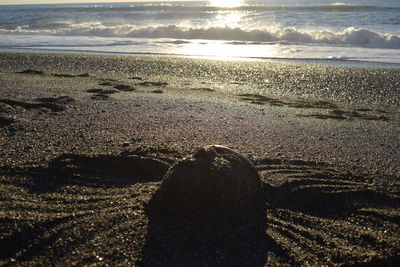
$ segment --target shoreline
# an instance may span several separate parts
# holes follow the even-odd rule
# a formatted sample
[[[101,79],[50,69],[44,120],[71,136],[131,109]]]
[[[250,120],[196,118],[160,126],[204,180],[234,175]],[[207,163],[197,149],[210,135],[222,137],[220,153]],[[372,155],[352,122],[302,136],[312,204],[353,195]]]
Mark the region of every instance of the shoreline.
[[[400,176],[400,117],[396,83],[400,83],[400,71],[394,70],[316,66],[276,62],[228,62],[170,57],[0,53],[0,145],[2,149],[0,159],[1,225],[0,264],[17,265],[42,264],[124,264],[147,266],[173,264],[203,264],[302,265],[394,264],[399,260]],[[145,173],[149,173],[148,164],[164,169],[203,145],[218,144],[230,147],[252,159],[260,174],[265,195],[266,219],[261,229],[250,231],[232,226],[195,222],[169,221],[146,210],[146,206],[164,175],[162,171],[148,175],[137,175],[131,161],[135,158]],[[355,99],[349,102],[339,93],[345,93]],[[242,251],[242,259],[236,258],[237,251]],[[369,95],[376,87],[383,90]],[[313,92],[311,88],[322,88],[320,92]]]
[[[1,49],[0,53],[36,54],[56,54],[77,55],[122,56],[144,56],[167,57],[187,58],[223,61],[261,61],[282,62],[318,65],[335,67],[362,68],[392,69],[396,70],[400,69],[400,62],[369,61],[357,60],[339,59],[331,58],[333,59],[311,58],[296,58],[252,57],[240,57],[228,56],[222,57],[202,55],[175,54],[161,53],[137,52],[124,52],[90,51],[68,50],[46,50],[24,49]]]

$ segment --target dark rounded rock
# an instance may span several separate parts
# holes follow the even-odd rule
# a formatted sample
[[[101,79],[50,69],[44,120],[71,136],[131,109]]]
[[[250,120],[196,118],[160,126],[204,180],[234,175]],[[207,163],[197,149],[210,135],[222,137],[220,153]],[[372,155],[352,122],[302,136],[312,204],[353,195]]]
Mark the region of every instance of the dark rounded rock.
[[[259,175],[254,165],[249,159],[227,147],[213,145],[202,147],[192,155],[189,156],[172,166],[165,175],[161,185],[153,197],[150,203],[152,207],[164,214],[182,218],[197,219],[202,219],[245,218],[250,215],[259,213],[262,209],[264,204],[261,184]]]

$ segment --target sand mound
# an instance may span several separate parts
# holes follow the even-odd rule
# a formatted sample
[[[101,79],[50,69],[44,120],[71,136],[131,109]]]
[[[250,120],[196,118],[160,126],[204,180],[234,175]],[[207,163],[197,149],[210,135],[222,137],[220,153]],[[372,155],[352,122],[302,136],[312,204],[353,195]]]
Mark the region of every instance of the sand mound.
[[[206,146],[199,149],[198,151],[172,166],[166,174],[160,187],[153,199],[152,203],[154,207],[164,213],[180,217],[202,219],[233,218],[245,217],[261,209],[263,202],[263,197],[260,179],[257,171],[253,163],[244,156],[226,147],[220,146]]]

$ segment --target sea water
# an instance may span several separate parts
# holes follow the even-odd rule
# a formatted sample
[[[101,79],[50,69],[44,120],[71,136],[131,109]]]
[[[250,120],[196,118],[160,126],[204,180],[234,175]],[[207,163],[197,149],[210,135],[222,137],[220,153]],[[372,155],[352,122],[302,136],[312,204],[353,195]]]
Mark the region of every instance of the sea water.
[[[197,56],[216,58],[220,57],[237,59],[270,58],[380,62],[400,64],[400,0],[342,0],[338,2],[327,0],[209,0],[211,1],[106,3],[35,5],[0,5],[0,51],[43,51],[99,53],[140,54],[159,54]]]

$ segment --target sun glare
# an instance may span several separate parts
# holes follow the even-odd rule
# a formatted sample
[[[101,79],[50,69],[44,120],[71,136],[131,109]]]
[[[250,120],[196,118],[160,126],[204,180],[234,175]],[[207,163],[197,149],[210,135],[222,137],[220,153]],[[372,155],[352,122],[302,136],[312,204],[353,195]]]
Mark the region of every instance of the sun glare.
[[[238,44],[234,42],[220,41],[210,41],[206,42],[203,40],[193,40],[189,43],[183,45],[178,48],[173,48],[170,52],[174,54],[179,54],[197,56],[213,59],[217,58],[227,60],[231,59],[238,60],[242,59],[245,60],[249,60],[252,58],[262,57],[271,58],[276,57],[279,51],[279,46],[275,45],[266,45]]]
[[[229,27],[231,28],[240,27],[240,23],[243,16],[243,14],[241,13],[236,12],[232,13],[227,13],[229,14],[224,13],[217,15],[214,21],[210,21],[210,25],[216,27]]]
[[[242,4],[242,0],[210,0],[209,3],[210,6],[223,7],[237,7],[241,5]]]

